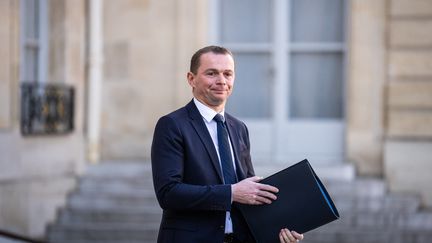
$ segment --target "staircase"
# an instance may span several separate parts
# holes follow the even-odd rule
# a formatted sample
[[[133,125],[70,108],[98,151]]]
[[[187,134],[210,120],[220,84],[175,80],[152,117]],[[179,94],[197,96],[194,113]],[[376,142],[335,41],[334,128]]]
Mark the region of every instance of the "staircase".
[[[423,211],[419,209],[420,204],[420,200],[416,195],[388,193],[385,185],[382,180],[374,179],[358,179],[349,182],[335,181],[330,181],[324,182],[335,203],[338,208],[340,215],[340,219],[310,232],[305,234],[306,239],[303,243],[311,243],[315,242],[326,243],[397,243],[421,243],[432,242],[432,212]]]
[[[113,243],[156,242],[157,233],[161,215],[161,211],[155,198],[153,191],[150,164],[141,162],[113,162],[103,163],[96,166],[90,166],[85,176],[81,178],[78,188],[70,194],[67,205],[59,211],[57,221],[48,227],[47,237],[51,243]],[[326,172],[316,168],[334,201],[342,218],[329,224],[305,234],[304,243],[428,243],[432,242],[432,212],[418,210],[420,203],[418,196],[406,194],[389,194],[383,180],[368,178],[346,179],[337,181],[326,176]],[[266,174],[261,172],[270,169],[258,167],[256,171],[261,175]]]
[[[134,243],[145,243],[156,242],[157,234],[161,217],[161,210],[158,206],[153,189],[151,170],[150,164],[141,162],[105,162],[98,165],[90,166],[85,174],[79,181],[78,188],[69,195],[67,205],[59,210],[56,222],[48,227],[47,236],[49,242],[56,243]]]

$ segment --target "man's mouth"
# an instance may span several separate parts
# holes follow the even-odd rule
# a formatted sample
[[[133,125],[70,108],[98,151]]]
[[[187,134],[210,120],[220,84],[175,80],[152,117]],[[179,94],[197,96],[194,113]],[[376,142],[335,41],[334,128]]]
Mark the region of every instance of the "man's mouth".
[[[212,91],[218,93],[223,93],[227,91],[224,89],[212,89]]]

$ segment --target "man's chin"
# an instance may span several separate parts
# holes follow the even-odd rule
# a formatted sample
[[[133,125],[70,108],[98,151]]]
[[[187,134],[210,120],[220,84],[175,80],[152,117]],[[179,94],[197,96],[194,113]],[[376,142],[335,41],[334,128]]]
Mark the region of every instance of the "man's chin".
[[[213,98],[210,102],[212,106],[220,106],[225,104],[226,103],[226,99],[222,99],[221,97],[221,99],[215,98]]]

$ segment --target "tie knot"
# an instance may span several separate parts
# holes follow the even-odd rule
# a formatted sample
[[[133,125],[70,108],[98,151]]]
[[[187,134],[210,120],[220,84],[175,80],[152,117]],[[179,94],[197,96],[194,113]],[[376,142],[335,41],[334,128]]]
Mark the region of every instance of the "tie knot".
[[[213,119],[217,122],[222,122],[223,124],[224,120],[224,117],[220,114],[216,114]]]

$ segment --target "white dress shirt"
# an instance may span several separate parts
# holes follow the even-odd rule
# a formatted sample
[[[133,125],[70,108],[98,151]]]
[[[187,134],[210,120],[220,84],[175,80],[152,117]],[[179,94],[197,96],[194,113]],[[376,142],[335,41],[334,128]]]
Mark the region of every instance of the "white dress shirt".
[[[216,150],[219,159],[219,163],[221,167],[221,171],[222,171],[222,167],[220,159],[219,151],[218,147],[217,128],[217,122],[213,119],[217,113],[217,112],[200,102],[198,99],[194,98],[193,100],[200,113],[207,128],[209,132]],[[229,210],[228,212],[227,210],[226,214],[225,233],[233,233],[233,228]],[[236,171],[236,167],[234,161],[234,155],[231,142],[229,138],[229,142],[231,153],[233,160],[233,167]],[[223,111],[218,114],[221,114],[224,118],[225,119],[224,115],[224,111]],[[232,197],[231,200],[232,202]]]

